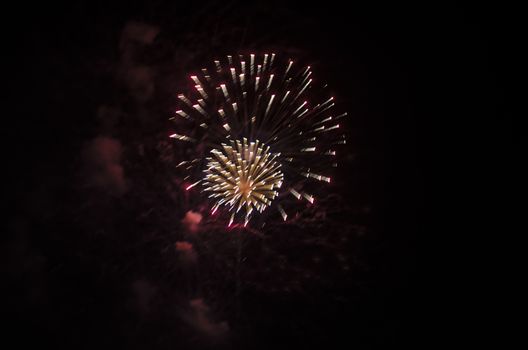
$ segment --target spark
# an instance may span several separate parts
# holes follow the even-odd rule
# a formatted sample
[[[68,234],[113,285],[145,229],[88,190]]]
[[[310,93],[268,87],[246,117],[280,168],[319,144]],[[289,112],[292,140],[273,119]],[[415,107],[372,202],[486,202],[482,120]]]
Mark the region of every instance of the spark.
[[[302,195],[302,196],[312,204],[313,204],[313,203],[315,199],[312,195],[306,194],[308,193],[303,192]]]
[[[193,105],[193,108],[197,110],[199,112],[205,116],[207,116],[207,112],[203,109],[203,107],[198,104],[194,104],[196,105]]]
[[[272,73],[269,77],[268,83],[266,89],[267,90],[269,90],[270,86],[271,86],[274,75]]]
[[[200,183],[202,180],[200,180],[186,187],[187,192],[189,190]]]
[[[291,59],[288,64],[287,68],[285,72],[285,76],[287,75],[289,71],[292,66],[293,62]]]
[[[192,106],[192,102],[184,95],[179,93],[178,98],[182,101],[188,106]]]
[[[168,137],[184,141],[194,142],[197,141],[192,138],[187,136],[174,133]]]
[[[283,221],[287,221],[286,220],[288,216],[287,214],[280,204],[277,207],[283,218]]]
[[[190,119],[190,117],[187,113],[182,110],[178,110],[177,112],[176,110],[176,114],[177,114],[185,118],[186,119]]]
[[[290,193],[298,199],[302,198],[301,197],[300,193],[293,189],[290,189]]]

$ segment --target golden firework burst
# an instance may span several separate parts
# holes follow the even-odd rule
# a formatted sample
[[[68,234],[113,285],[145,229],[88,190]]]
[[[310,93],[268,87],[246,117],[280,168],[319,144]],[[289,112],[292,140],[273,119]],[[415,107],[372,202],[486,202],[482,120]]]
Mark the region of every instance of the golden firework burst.
[[[222,144],[222,149],[211,149],[212,157],[208,157],[203,181],[204,191],[210,193],[209,197],[217,200],[213,208],[214,213],[220,205],[228,206],[232,213],[230,224],[234,221],[234,215],[245,208],[245,225],[249,221],[251,213],[255,210],[261,212],[271,205],[272,201],[277,195],[283,181],[283,174],[280,169],[281,164],[275,161],[279,154],[270,153],[270,148],[259,141],[249,142],[244,138],[243,140],[231,141],[230,145]]]

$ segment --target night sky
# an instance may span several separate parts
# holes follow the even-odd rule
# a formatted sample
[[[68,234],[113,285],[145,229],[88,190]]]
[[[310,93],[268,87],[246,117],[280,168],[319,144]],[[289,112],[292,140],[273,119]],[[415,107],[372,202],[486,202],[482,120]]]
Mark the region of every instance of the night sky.
[[[3,12],[14,24],[5,23],[7,64],[3,64],[7,106],[3,111],[4,174],[8,176],[1,253],[3,339],[23,345],[59,349],[123,348],[128,349],[185,349],[350,348],[430,348],[452,333],[448,324],[439,321],[439,310],[448,302],[431,282],[446,277],[429,263],[447,238],[462,237],[464,228],[455,223],[468,198],[483,192],[469,168],[486,159],[495,164],[487,174],[506,163],[500,140],[508,136],[499,114],[504,113],[504,81],[497,67],[509,45],[497,29],[503,19],[496,9],[446,6],[354,5],[331,2],[289,4],[284,1],[247,2],[153,1],[72,1],[62,5],[45,4],[10,7]],[[313,65],[316,78],[326,81],[341,108],[350,114],[343,126],[350,140],[339,156],[341,166],[334,171],[331,183],[318,189],[316,206],[303,205],[295,219],[284,223],[276,216],[266,220],[266,226],[227,230],[224,223],[207,216],[203,198],[183,190],[181,175],[173,167],[183,159],[179,144],[168,138],[177,95],[186,84],[190,72],[221,56],[251,52],[275,52]],[[485,196],[493,196],[496,191],[487,186]],[[445,194],[440,201],[433,198],[436,193]]]

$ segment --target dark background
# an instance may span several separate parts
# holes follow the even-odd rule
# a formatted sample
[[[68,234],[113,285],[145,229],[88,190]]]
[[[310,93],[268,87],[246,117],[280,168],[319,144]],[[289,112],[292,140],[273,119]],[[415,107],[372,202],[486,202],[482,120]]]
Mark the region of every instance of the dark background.
[[[268,1],[257,4],[231,2],[125,1],[99,3],[79,1],[61,5],[20,5],[6,9],[5,44],[6,107],[3,112],[4,170],[9,179],[4,203],[8,217],[2,240],[2,313],[6,338],[27,345],[72,349],[119,347],[145,349],[204,348],[328,347],[383,348],[397,346],[429,348],[457,333],[455,325],[464,314],[441,321],[452,285],[444,281],[453,257],[443,246],[456,246],[474,233],[457,219],[470,217],[469,198],[491,197],[496,193],[472,169],[489,160],[488,174],[509,161],[502,151],[505,137],[504,75],[509,48],[502,10],[478,7],[341,4],[336,2],[294,3]],[[315,76],[327,81],[350,118],[346,122],[350,140],[333,184],[323,191],[321,205],[310,209],[295,224],[273,225],[259,232],[228,232],[204,219],[200,232],[190,232],[181,221],[189,210],[200,211],[199,202],[185,197],[171,164],[180,159],[177,148],[165,138],[175,98],[190,71],[221,55],[247,51],[280,53],[313,63]],[[192,242],[192,253],[176,251],[175,242]],[[113,170],[98,158],[112,158]],[[96,176],[109,176],[101,185]]]

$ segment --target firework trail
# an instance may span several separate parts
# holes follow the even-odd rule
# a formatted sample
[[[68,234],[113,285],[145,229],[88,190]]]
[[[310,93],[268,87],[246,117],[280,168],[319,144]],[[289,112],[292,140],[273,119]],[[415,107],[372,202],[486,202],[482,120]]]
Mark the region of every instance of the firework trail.
[[[337,167],[335,147],[346,142],[345,135],[339,132],[339,119],[345,117],[347,113],[333,114],[334,98],[328,97],[314,106],[309,102],[310,97],[320,98],[322,91],[312,88],[313,79],[310,65],[296,70],[294,60],[281,60],[274,54],[227,56],[225,60],[215,60],[213,65],[190,77],[195,87],[186,94],[178,94],[179,108],[171,119],[176,123],[179,132],[169,135],[174,139],[192,144],[195,150],[205,147],[207,154],[196,154],[196,158],[176,165],[186,172],[187,190],[197,187],[213,201],[212,215],[223,205],[230,214],[229,226],[235,221],[243,221],[246,226],[255,211],[261,213],[268,207],[275,206],[284,221],[288,218],[285,208],[292,207],[290,199],[314,202],[314,196],[306,191],[310,180],[331,183],[328,174],[332,167]]]

